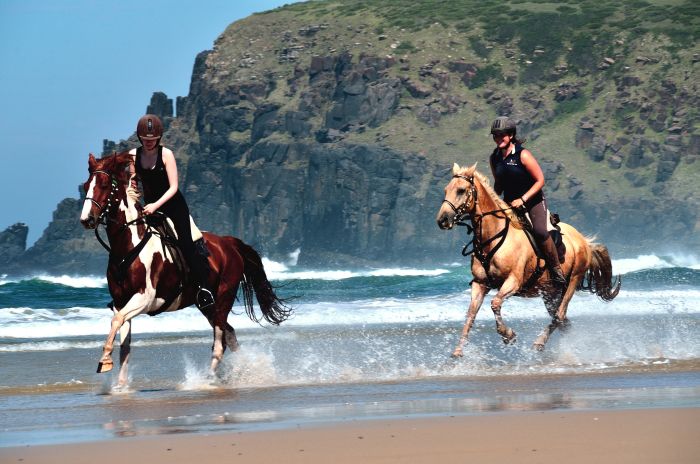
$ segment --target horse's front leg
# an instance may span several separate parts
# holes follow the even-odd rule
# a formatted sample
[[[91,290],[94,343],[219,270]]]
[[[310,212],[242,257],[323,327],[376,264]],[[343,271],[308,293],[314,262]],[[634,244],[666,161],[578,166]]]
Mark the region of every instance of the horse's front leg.
[[[110,371],[113,367],[112,355],[114,342],[117,333],[125,323],[137,315],[147,310],[152,300],[148,295],[139,293],[132,296],[125,306],[120,310],[114,310],[114,315],[111,322],[111,329],[108,335],[103,349],[103,353],[98,364],[97,373],[102,373]]]
[[[126,386],[128,382],[128,364],[130,353],[131,331],[131,322],[126,320],[120,329],[120,368],[118,380],[118,385],[122,387]]]
[[[463,357],[463,345],[467,341],[469,332],[473,324],[477,314],[483,302],[485,295],[490,291],[488,287],[475,281],[473,281],[471,285],[471,299],[462,333],[458,343],[453,352],[452,357]]]
[[[114,341],[117,333],[123,324],[124,322],[123,316],[116,309],[111,322],[111,328],[104,345],[102,356],[98,362],[97,373],[103,373],[111,371],[113,367],[112,354]]]
[[[491,301],[491,308],[494,314],[496,321],[496,327],[497,331],[501,336],[504,343],[508,344],[514,342],[517,334],[511,328],[507,327],[503,321],[501,314],[501,308],[503,301],[516,292],[520,287],[521,283],[519,279],[512,274],[504,281],[497,294]]]

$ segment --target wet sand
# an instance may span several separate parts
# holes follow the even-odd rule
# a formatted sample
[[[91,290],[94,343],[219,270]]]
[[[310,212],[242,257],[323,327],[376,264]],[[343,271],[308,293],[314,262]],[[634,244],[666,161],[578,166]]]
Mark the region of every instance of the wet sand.
[[[218,462],[263,463],[273,462],[300,463],[391,463],[490,462],[545,463],[694,463],[700,461],[700,408],[669,408],[624,410],[515,412],[460,416],[441,415],[433,417],[346,421],[261,431],[245,431],[205,434],[175,434],[70,444],[0,448],[0,462],[24,464],[66,462],[77,464],[139,462],[162,464]]]

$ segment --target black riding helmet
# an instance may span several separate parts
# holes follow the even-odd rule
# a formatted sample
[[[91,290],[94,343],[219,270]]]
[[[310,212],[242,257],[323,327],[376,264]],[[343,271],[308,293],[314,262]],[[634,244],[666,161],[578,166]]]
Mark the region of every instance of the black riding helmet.
[[[516,124],[513,120],[508,117],[504,116],[500,116],[495,119],[492,124],[490,133],[494,135],[508,134],[512,136],[516,135]]]

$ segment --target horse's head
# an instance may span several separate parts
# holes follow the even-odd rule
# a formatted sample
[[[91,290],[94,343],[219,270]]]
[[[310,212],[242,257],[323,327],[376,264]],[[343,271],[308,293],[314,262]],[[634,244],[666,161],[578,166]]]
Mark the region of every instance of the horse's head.
[[[116,206],[119,200],[120,186],[125,183],[127,176],[126,167],[132,158],[127,152],[108,156],[97,160],[91,153],[89,157],[89,176],[83,187],[86,193],[86,197],[80,217],[80,221],[85,228],[94,229]]]
[[[466,168],[462,168],[455,162],[452,172],[452,178],[445,188],[445,197],[436,218],[438,226],[442,229],[451,229],[455,223],[461,220],[473,212],[475,208],[477,198],[476,189],[474,181],[474,174],[476,170],[476,163],[470,167]]]

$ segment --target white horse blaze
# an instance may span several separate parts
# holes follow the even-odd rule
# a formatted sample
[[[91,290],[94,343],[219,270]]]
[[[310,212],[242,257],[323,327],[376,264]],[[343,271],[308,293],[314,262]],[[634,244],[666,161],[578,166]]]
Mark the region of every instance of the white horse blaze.
[[[93,176],[88,191],[86,194],[86,199],[83,206],[80,218],[81,221],[84,221],[88,219],[93,203],[89,198],[93,197],[96,180]]]

